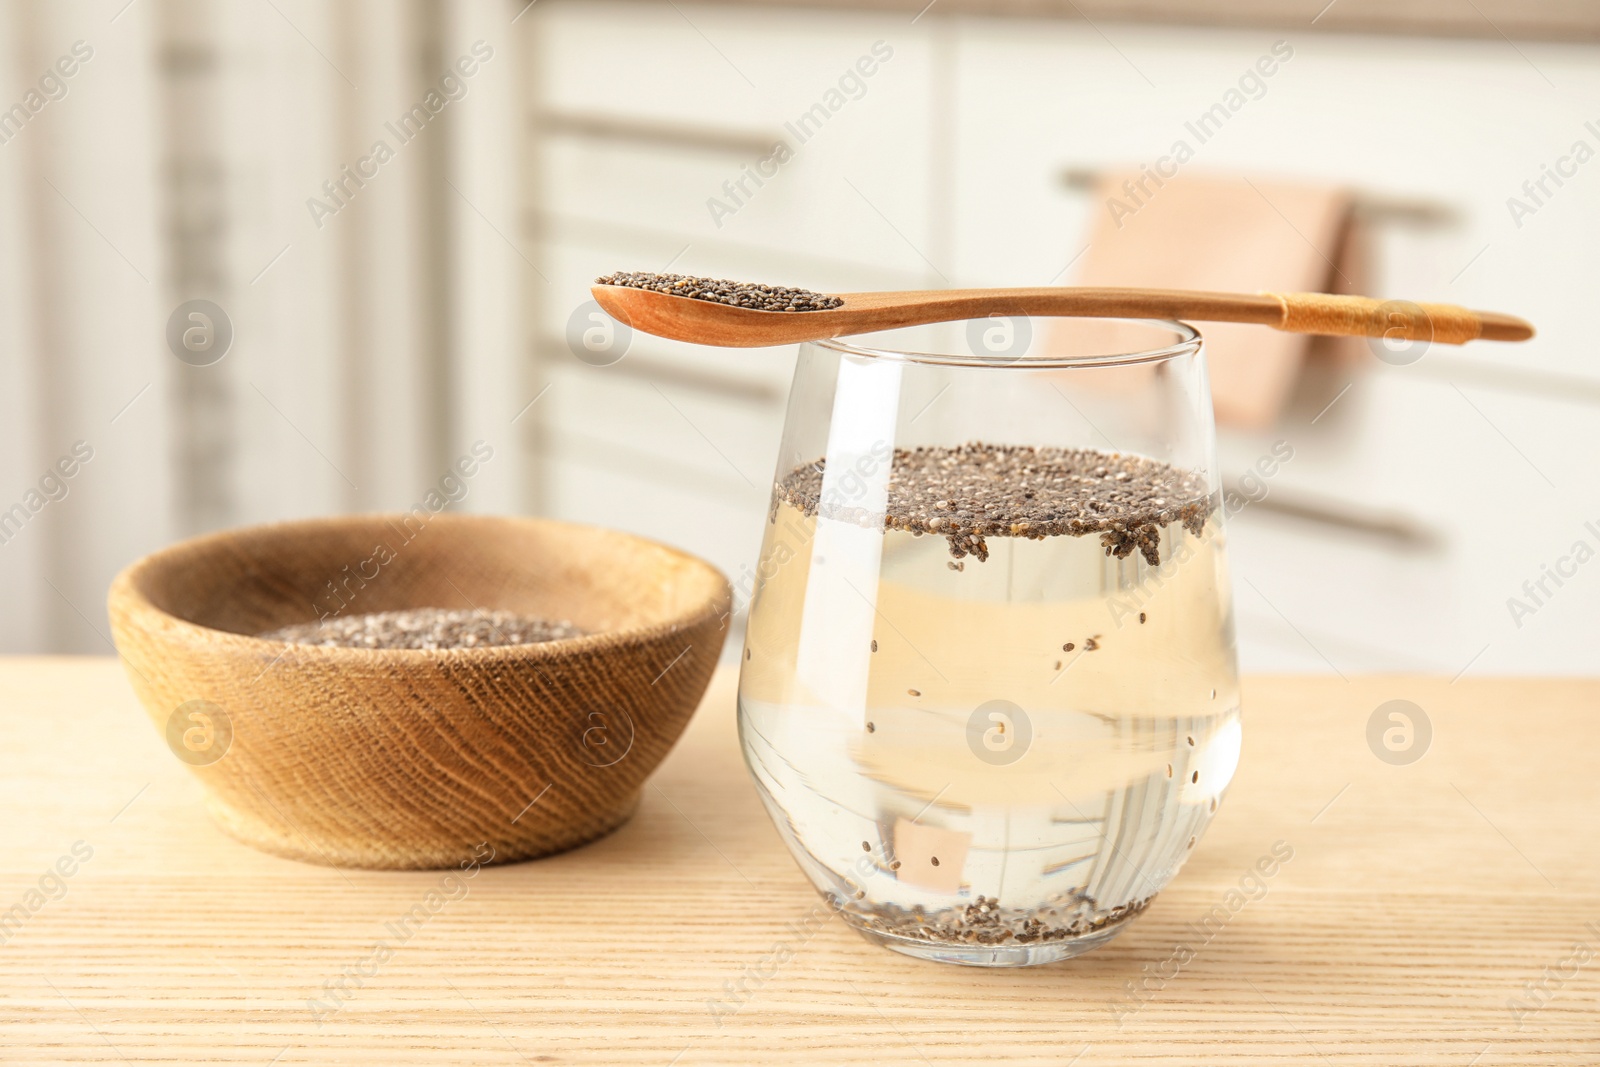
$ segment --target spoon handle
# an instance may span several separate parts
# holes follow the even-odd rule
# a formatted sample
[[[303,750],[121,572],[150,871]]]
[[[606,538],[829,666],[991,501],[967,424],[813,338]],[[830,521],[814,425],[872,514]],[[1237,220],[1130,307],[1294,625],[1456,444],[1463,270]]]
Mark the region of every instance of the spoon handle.
[[[1473,310],[1450,304],[1424,303],[1316,293],[1261,294],[1278,300],[1282,309],[1281,321],[1272,325],[1283,331],[1313,334],[1367,336],[1461,344],[1477,339],[1520,341],[1533,337],[1533,326],[1514,316]]]
[[[1520,341],[1533,337],[1533,327],[1519,317],[1449,305],[1319,293],[1231,293],[1165,289],[1052,287],[1044,288],[843,294],[845,313],[861,317],[860,327],[879,328],[947,318],[1019,315],[1179,319],[1260,324],[1295,333],[1366,336],[1460,344],[1476,339]]]

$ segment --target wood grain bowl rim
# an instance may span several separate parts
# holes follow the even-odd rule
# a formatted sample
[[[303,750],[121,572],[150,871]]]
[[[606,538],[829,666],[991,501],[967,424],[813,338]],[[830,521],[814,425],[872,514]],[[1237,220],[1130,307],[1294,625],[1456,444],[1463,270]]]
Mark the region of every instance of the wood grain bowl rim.
[[[153,603],[142,584],[160,567],[173,565],[176,557],[225,545],[243,535],[308,534],[358,523],[396,521],[410,512],[369,512],[295,519],[235,527],[176,541],[133,561],[117,574],[108,589],[108,604],[114,616],[120,608],[130,625],[147,633],[163,631],[169,639],[187,644],[234,645],[238,651],[278,658],[289,654],[323,656],[371,665],[397,660],[396,666],[458,660],[489,662],[498,659],[554,661],[590,650],[600,651],[631,643],[648,644],[701,625],[708,617],[724,615],[731,605],[731,587],[725,575],[711,563],[691,553],[639,535],[609,527],[534,516],[463,514],[436,514],[430,521],[446,520],[450,525],[505,524],[554,528],[570,533],[596,534],[632,542],[675,558],[703,580],[706,596],[699,605],[654,623],[607,629],[572,637],[540,642],[493,646],[432,649],[366,648],[304,644],[214,628],[176,615]]]

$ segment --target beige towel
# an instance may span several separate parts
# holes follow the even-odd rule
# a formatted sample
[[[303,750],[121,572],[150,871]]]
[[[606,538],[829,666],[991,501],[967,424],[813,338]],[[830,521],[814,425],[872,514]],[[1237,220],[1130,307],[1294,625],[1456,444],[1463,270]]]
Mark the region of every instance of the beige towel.
[[[1128,286],[1248,292],[1270,291],[1358,293],[1365,288],[1364,253],[1352,219],[1352,198],[1348,190],[1237,176],[1180,174],[1158,185],[1147,173],[1141,189],[1137,172],[1105,176],[1095,195],[1097,219],[1074,283],[1087,286]],[[1283,407],[1309,354],[1355,360],[1366,351],[1361,339],[1315,339],[1254,325],[1199,323],[1206,342],[1217,421],[1250,429],[1271,426]]]

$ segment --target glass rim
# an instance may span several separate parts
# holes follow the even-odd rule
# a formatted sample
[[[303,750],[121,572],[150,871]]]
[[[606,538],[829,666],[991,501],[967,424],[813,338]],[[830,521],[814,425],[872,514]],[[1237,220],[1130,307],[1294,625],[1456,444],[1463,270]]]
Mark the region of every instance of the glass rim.
[[[1043,319],[1069,318],[1073,321],[1089,321],[1130,323],[1167,329],[1178,337],[1173,344],[1141,351],[1040,357],[1018,356],[989,356],[900,350],[852,344],[847,338],[831,338],[806,342],[841,354],[906,363],[1027,370],[1116,366],[1160,362],[1200,352],[1204,338],[1194,326],[1178,320],[1122,318],[1107,316],[1007,316]],[[982,319],[957,319],[952,322],[986,321]]]

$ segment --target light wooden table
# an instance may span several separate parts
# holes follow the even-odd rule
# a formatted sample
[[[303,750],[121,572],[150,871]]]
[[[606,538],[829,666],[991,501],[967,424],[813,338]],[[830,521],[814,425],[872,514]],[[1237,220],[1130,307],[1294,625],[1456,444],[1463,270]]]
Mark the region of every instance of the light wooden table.
[[[1188,867],[1138,922],[1107,947],[1070,963],[1013,972],[925,964],[870,946],[831,916],[809,937],[791,932],[818,904],[761,810],[736,749],[732,673],[722,672],[685,739],[653,780],[637,817],[606,841],[549,860],[481,871],[380,963],[369,954],[391,924],[442,884],[440,873],[341,872],[269,857],[232,842],[206,821],[198,784],[164,747],[110,659],[0,660],[0,912],[20,903],[27,914],[0,935],[0,1062],[416,1063],[421,1064],[951,1063],[993,1061],[1096,1067],[1116,1063],[1597,1064],[1600,1045],[1600,681],[1251,678],[1245,687],[1246,752],[1231,794]],[[1420,762],[1392,766],[1368,749],[1368,716],[1390,699],[1413,700],[1431,719],[1433,739]],[[1247,904],[1227,894],[1281,840],[1294,854]],[[346,971],[344,1006],[319,1021],[306,1005]],[[1207,942],[1190,927],[1220,905],[1226,918]],[[45,877],[77,845],[70,878]]]

